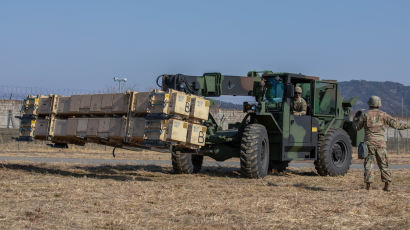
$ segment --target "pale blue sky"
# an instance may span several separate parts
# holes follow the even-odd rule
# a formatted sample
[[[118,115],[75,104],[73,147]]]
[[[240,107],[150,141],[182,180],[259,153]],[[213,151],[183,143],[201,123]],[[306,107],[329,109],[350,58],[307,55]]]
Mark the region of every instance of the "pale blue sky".
[[[0,1],[0,85],[37,86],[59,88],[100,89],[114,84],[111,77],[118,75],[128,78],[129,83],[143,89],[154,85],[155,76],[164,73],[200,74],[204,72],[215,71],[233,75],[244,75],[250,70],[263,70],[268,69],[279,72],[299,72],[327,79],[347,80],[358,79],[381,81],[388,80],[410,85],[410,1],[129,1]]]

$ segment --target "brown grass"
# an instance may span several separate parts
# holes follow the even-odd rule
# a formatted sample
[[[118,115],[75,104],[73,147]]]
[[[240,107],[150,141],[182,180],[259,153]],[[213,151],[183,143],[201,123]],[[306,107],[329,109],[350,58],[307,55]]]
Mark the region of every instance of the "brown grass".
[[[42,157],[50,157],[73,158],[81,158],[104,159],[113,159],[112,153],[113,147],[89,143],[84,146],[70,145],[68,149],[53,148],[45,144],[48,142],[41,142],[31,143],[23,142],[19,143],[15,142],[10,142],[6,144],[0,144],[0,155],[5,156],[19,156]],[[170,160],[170,154],[168,153],[146,150],[134,151],[117,148],[115,151],[116,159],[132,159],[151,160]]]
[[[17,162],[0,164],[0,229],[271,229],[275,228],[284,229],[410,229],[410,170],[402,170],[394,171],[393,192],[387,193],[380,190],[381,186],[380,180],[374,185],[375,191],[363,191],[362,170],[351,170],[345,177],[320,177],[313,173],[313,169],[291,169],[287,174],[271,175],[261,180],[245,179],[240,177],[235,168],[205,168],[200,175],[173,175],[169,166],[92,166],[61,164],[32,164]]]
[[[21,156],[44,157],[80,158],[105,159],[113,159],[112,152],[113,147],[89,143],[84,146],[70,145],[68,149],[63,149],[53,148],[46,145],[47,142],[37,141],[32,143],[22,142],[21,143],[15,142],[11,142],[4,144],[0,144],[0,156]],[[170,160],[170,153],[153,151],[148,150],[134,151],[122,149],[116,149],[116,159],[121,159],[154,160]],[[389,152],[389,164],[410,164],[410,153],[402,153],[398,155],[393,152]],[[352,163],[362,164],[363,160],[357,158],[357,154],[355,148],[354,149]],[[239,159],[234,158],[233,159],[229,159],[229,161],[239,161]],[[207,156],[206,161],[212,161],[212,159]]]

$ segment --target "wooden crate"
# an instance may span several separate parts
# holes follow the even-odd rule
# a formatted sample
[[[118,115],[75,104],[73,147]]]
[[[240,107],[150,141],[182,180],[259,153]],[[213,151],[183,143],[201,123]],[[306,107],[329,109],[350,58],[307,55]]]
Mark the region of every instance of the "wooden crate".
[[[186,94],[185,93],[173,90],[166,92],[158,90],[155,90],[150,92],[142,92],[136,93],[134,103],[132,108],[132,112],[139,114],[172,114],[179,115],[183,117],[187,117],[189,116],[191,101],[191,97]]]
[[[67,114],[77,115],[78,114],[88,115],[95,114],[127,114],[129,107],[129,100],[131,93],[127,93],[125,94],[104,94],[82,95],[74,95],[70,97],[67,109],[61,109],[62,112],[58,113],[62,115]],[[60,106],[66,108],[66,105],[62,103]]]
[[[34,135],[36,139],[41,139],[43,140],[47,138],[49,131],[49,119],[44,119],[40,118],[35,121],[35,124]]]
[[[190,118],[202,120],[208,120],[210,105],[210,101],[202,97],[194,96],[192,96],[191,103]]]
[[[40,115],[49,115],[51,112],[51,97],[47,96],[38,95],[38,103],[37,114]]]
[[[178,91],[170,89],[169,92],[170,97],[169,110],[168,114],[175,114],[184,116],[188,117],[190,113],[191,105],[191,96],[188,95],[183,92]]]
[[[125,118],[115,118],[106,117],[102,118],[69,118],[67,121],[67,126],[65,136],[75,136],[80,137],[110,139],[122,140],[125,136],[126,120]]]
[[[155,113],[156,114],[168,114],[169,106],[169,95],[162,91],[158,90],[153,90],[155,91],[147,92],[139,92],[135,94],[133,107],[132,108],[132,112],[139,114]]]
[[[33,116],[37,115],[37,110],[39,102],[39,100],[37,97],[29,95],[24,101],[22,107],[22,114],[25,115],[33,115]]]
[[[87,135],[88,121],[90,120],[87,118],[72,118],[75,119],[76,127],[75,136],[80,137],[86,137]]]
[[[188,126],[187,134],[187,138],[186,142],[189,144],[200,146],[204,146],[205,144],[205,142],[207,127],[202,125],[189,123]]]
[[[107,112],[110,112],[118,114],[125,114],[128,112],[129,108],[130,98],[136,92],[129,92],[131,93],[123,94],[112,94],[112,104],[113,105],[109,106],[110,103],[109,102],[110,100],[105,101],[104,96],[103,99],[103,104],[102,109],[105,110],[106,108]]]
[[[143,117],[131,117],[130,120],[129,131],[128,135],[127,140],[128,143],[137,144],[141,143],[144,141],[145,133],[146,119]]]
[[[175,119],[170,119],[168,120],[153,120],[147,121],[147,124],[145,128],[145,139],[152,141],[172,141],[185,143],[187,134],[188,123],[187,122]]]
[[[70,114],[70,97],[61,96],[57,96],[56,99],[56,113],[61,115]]]
[[[67,135],[67,126],[68,120],[66,119],[56,119],[54,123],[54,129],[52,133],[53,133],[53,136],[58,137],[66,137]]]

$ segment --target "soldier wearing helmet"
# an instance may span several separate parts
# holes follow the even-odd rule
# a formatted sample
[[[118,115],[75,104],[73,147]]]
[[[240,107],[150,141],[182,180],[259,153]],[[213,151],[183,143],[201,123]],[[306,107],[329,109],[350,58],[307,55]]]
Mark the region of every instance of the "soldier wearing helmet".
[[[306,115],[307,105],[306,101],[302,98],[302,88],[298,86],[295,87],[295,92],[291,107],[291,113],[294,115],[299,116]]]
[[[378,108],[381,107],[381,99],[377,96],[371,96],[368,101],[369,110],[363,113],[360,111],[356,114],[353,123],[353,127],[357,130],[364,128],[365,134],[364,142],[367,146],[368,151],[368,155],[365,159],[364,164],[364,181],[366,184],[366,189],[369,190],[373,181],[372,171],[375,160],[376,161],[381,172],[381,178],[385,185],[383,190],[390,191],[389,185],[391,182],[391,173],[388,169],[388,160],[386,148],[385,133],[386,126],[388,126],[400,130],[407,129],[410,127],[408,123],[402,123],[392,117]]]

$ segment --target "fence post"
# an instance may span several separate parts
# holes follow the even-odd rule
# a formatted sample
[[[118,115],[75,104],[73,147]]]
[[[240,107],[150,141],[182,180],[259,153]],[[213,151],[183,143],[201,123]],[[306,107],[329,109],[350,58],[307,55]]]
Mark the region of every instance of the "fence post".
[[[396,137],[396,142],[397,154],[400,154],[399,146],[400,148],[399,143],[399,133],[398,132],[400,131],[396,130],[395,129]]]

